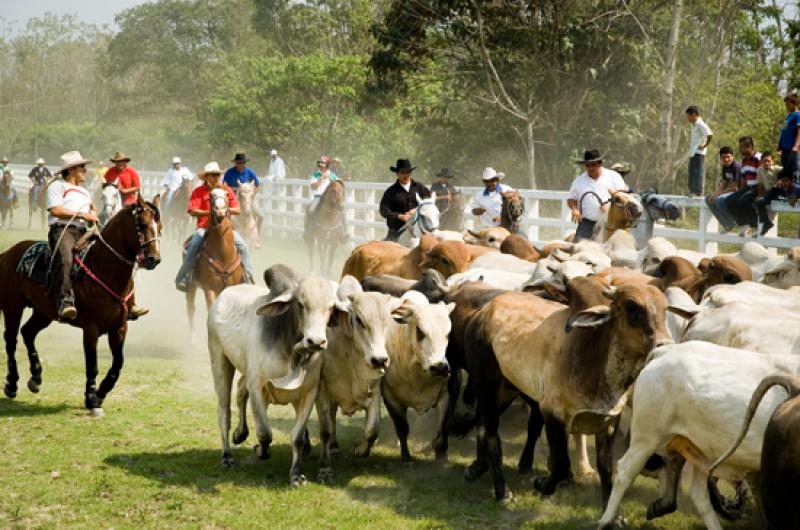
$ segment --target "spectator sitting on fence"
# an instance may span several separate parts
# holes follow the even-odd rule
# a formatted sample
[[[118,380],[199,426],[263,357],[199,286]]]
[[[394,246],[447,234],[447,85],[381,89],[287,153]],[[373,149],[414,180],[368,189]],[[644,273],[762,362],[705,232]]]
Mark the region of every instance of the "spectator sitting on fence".
[[[757,197],[754,202],[758,215],[758,233],[763,236],[773,227],[772,216],[767,212],[767,208],[772,200],[780,196],[782,192],[778,185],[779,177],[783,168],[775,163],[771,152],[767,151],[761,155],[761,164],[757,173]]]
[[[788,201],[789,205],[794,207],[800,195],[800,185],[794,182],[792,174],[784,168],[771,164],[773,169],[779,169],[776,185],[767,191],[765,195],[756,199],[755,204],[758,211],[761,227],[760,234],[765,235],[774,225],[768,214],[767,207],[774,199],[784,199]],[[773,162],[770,156],[769,161]]]
[[[756,152],[752,137],[746,136],[739,139],[739,151],[742,156],[741,163],[741,181],[740,188],[728,197],[725,201],[725,205],[731,216],[741,228],[740,236],[745,237],[750,233],[756,238],[758,234],[757,227],[758,218],[753,202],[757,195],[757,172],[760,165],[761,153]]]
[[[706,196],[705,201],[708,207],[720,224],[719,233],[725,233],[733,229],[735,225],[735,221],[730,215],[725,205],[726,201],[731,194],[739,189],[741,166],[739,162],[735,160],[732,148],[728,146],[724,146],[719,150],[719,154],[722,165],[720,179],[717,184],[715,192]]]

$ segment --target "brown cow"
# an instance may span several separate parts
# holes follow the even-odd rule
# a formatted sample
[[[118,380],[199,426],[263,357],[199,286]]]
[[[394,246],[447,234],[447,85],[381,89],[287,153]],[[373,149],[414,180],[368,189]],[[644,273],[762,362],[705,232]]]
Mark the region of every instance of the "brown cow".
[[[499,249],[504,240],[510,235],[510,232],[506,229],[502,227],[485,227],[477,231],[469,229],[465,230],[462,235],[465,243],[472,244]]]
[[[507,389],[514,388],[538,404],[542,415],[539,424],[529,428],[529,433],[545,427],[550,449],[548,464],[550,475],[536,480],[533,486],[543,494],[553,494],[557,484],[569,478],[570,466],[567,448],[567,433],[595,434],[598,466],[605,505],[611,490],[612,454],[610,430],[624,406],[630,386],[644,365],[647,354],[655,347],[671,341],[665,322],[667,302],[663,293],[653,286],[625,286],[604,291],[611,299],[610,304],[598,304],[578,312],[531,296],[522,299],[525,293],[508,293],[494,298],[472,318],[465,333],[466,358],[476,393],[479,417],[478,456],[465,473],[468,479],[477,478],[490,467],[493,471],[495,496],[498,500],[510,497],[501,470],[502,451],[497,429]],[[602,285],[587,278],[585,285],[602,293]],[[593,302],[589,291],[584,302]]]
[[[512,234],[505,239],[500,246],[500,252],[513,255],[521,259],[533,262],[541,260],[542,254],[533,247],[529,240],[517,234]]]
[[[656,278],[650,283],[663,291],[671,286],[688,282],[701,276],[701,271],[690,262],[684,258],[677,256],[670,256],[663,259],[652,275]]]
[[[688,277],[673,284],[687,292],[693,299],[698,304],[706,290],[715,285],[724,284],[733,284],[752,280],[752,270],[749,265],[742,260],[733,256],[725,255],[719,255],[710,259],[706,258],[702,260],[698,267],[702,274],[692,277]]]
[[[409,279],[418,280],[422,278],[424,268],[422,264],[425,254],[433,248],[439,241],[434,237],[424,233],[417,248],[410,249],[396,243],[387,241],[372,241],[361,245],[355,248],[344,264],[341,277],[351,275],[361,282],[365,277],[381,274],[390,274]]]
[[[456,241],[444,241],[435,245],[427,254],[421,264],[422,267],[434,269],[438,271],[446,278],[454,274],[464,272],[469,268],[470,263],[480,256],[484,254],[497,251],[496,249],[474,245],[469,245]]]

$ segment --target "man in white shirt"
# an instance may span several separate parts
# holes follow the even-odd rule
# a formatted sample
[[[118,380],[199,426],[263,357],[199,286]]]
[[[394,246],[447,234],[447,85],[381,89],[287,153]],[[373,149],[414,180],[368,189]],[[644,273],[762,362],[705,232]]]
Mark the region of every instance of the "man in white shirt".
[[[595,225],[608,207],[612,191],[630,190],[620,174],[602,166],[602,157],[598,149],[590,149],[585,151],[583,160],[576,161],[577,164],[585,165],[586,170],[575,178],[571,186],[567,203],[572,212],[572,221],[579,224],[576,232],[575,241],[592,238]]]
[[[185,181],[193,182],[195,177],[189,169],[183,166],[180,157],[174,157],[172,160],[172,166],[165,174],[162,184],[164,191],[164,201],[162,207],[163,211],[168,207],[177,191]]]
[[[285,164],[282,158],[278,156],[278,153],[276,149],[272,149],[270,153],[271,159],[267,173],[267,181],[273,181],[277,179],[286,179],[286,171]]]
[[[707,151],[707,147],[713,137],[713,133],[707,124],[701,118],[697,106],[691,105],[686,110],[687,119],[691,126],[690,145],[688,156],[689,162],[688,171],[689,179],[688,183],[690,196],[703,196],[704,192],[704,161]]]
[[[479,216],[483,227],[493,227],[500,226],[502,209],[502,193],[510,191],[514,191],[514,189],[507,185],[501,185],[500,180],[505,177],[505,173],[499,173],[491,167],[486,167],[483,172],[482,179],[484,183],[485,189],[476,193],[470,207],[473,215]]]

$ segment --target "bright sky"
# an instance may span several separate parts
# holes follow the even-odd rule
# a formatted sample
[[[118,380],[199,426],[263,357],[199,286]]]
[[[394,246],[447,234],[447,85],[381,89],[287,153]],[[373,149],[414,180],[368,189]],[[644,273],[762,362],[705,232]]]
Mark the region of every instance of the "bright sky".
[[[81,21],[96,24],[107,24],[113,27],[114,21],[114,16],[122,10],[141,4],[147,3],[147,0],[0,0],[0,16],[10,23],[15,32],[23,31],[29,18],[42,17],[47,11],[58,15],[71,14],[76,14]]]

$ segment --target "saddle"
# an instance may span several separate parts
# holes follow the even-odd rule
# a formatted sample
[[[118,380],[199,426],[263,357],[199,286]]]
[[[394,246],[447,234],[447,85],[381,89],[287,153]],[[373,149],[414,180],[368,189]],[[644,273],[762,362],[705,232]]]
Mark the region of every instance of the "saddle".
[[[19,261],[16,268],[16,272],[36,283],[45,286],[50,286],[50,266],[52,254],[47,241],[38,241],[31,246],[24,252]],[[93,243],[76,244],[75,251],[84,262],[93,244]],[[74,260],[72,264],[71,275],[73,282],[82,274],[82,270]]]

